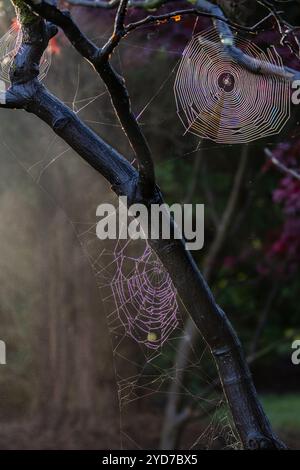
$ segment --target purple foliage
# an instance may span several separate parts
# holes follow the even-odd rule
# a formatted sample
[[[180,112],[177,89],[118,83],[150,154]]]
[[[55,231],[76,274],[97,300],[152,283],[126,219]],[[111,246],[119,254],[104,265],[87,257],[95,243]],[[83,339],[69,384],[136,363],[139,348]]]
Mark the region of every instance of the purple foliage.
[[[288,273],[297,269],[300,259],[300,181],[292,176],[286,175],[280,179],[278,186],[273,193],[273,200],[275,204],[280,204],[282,208],[283,221],[281,227],[267,249],[266,256],[269,261],[279,261],[279,264],[284,265]],[[298,140],[293,143],[285,143],[278,146],[273,153],[278,161],[284,163],[285,166],[297,170],[299,165],[299,159],[300,141]]]

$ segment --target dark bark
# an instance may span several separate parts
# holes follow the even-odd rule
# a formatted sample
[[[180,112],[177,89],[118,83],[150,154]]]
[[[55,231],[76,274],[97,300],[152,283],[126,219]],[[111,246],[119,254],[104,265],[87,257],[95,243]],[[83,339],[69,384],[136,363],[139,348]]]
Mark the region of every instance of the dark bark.
[[[173,381],[170,386],[167,402],[164,424],[161,439],[161,449],[175,449],[178,442],[185,423],[192,417],[192,412],[188,413],[187,404],[184,404],[184,410],[180,409],[181,403],[180,386],[184,381],[185,375],[185,371],[188,365],[190,353],[194,349],[198,336],[198,331],[192,319],[188,318],[186,322],[183,335],[179,342],[178,349],[175,356],[174,367],[176,374]],[[217,259],[224,244],[228,236],[228,231],[233,218],[247,165],[249,149],[246,145],[242,153],[229,197],[223,213],[218,219],[216,226],[216,233],[203,264],[203,274],[207,282],[211,282],[214,270],[216,269]],[[188,342],[185,338],[189,338]]]

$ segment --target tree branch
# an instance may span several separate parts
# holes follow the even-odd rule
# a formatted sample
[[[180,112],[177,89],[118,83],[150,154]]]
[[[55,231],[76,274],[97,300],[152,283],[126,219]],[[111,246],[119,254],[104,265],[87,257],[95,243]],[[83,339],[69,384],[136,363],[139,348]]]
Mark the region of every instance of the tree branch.
[[[128,24],[125,30],[126,34],[131,32],[139,28],[149,25],[154,24],[159,25],[167,22],[172,20],[176,21],[180,21],[181,17],[190,15],[200,17],[204,17],[212,19],[233,27],[242,31],[253,33],[256,29],[256,25],[253,27],[249,27],[243,26],[231,21],[226,18],[216,14],[200,10],[196,8],[190,8],[186,9],[178,10],[171,12],[159,15],[149,15],[139,21],[132,23]]]
[[[246,54],[235,45],[235,39],[233,34],[227,23],[218,19],[217,18],[214,22],[216,28],[219,33],[220,40],[224,46],[224,50],[240,65],[253,73],[260,74],[264,74],[278,76],[288,80],[293,81],[300,78],[300,72],[299,72],[288,67],[279,67],[264,61],[258,60]],[[219,18],[226,18],[221,8],[207,0],[191,0],[200,10],[211,14]]]
[[[169,273],[180,298],[209,346],[218,368],[224,391],[228,401],[238,433],[245,448],[249,449],[284,448],[284,446],[273,432],[269,422],[261,406],[246,362],[238,338],[225,314],[217,304],[208,286],[190,254],[186,249],[185,240],[161,240],[149,240],[149,244],[158,256]],[[68,108],[55,97],[49,93],[36,77],[36,62],[41,50],[39,43],[46,45],[47,24],[43,22],[43,27],[31,17],[29,29],[25,24],[26,15],[20,18],[23,31],[30,36],[28,43],[23,33],[24,41],[18,52],[13,71],[11,92],[16,94],[26,110],[33,113],[45,122],[81,156],[110,182],[116,194],[128,196],[130,203],[139,201],[140,195],[136,188],[140,180],[140,175],[129,162],[92,131]],[[127,114],[130,109],[129,99],[124,96],[126,88],[107,62],[98,61],[98,50],[95,56],[87,57],[94,65],[105,82],[112,96],[113,103],[122,123],[125,119],[126,130],[135,144],[140,142],[141,135],[133,116]],[[61,23],[67,35],[69,34],[75,47],[86,53],[95,51],[95,46],[85,38],[72,21],[66,20],[69,16],[50,6],[43,1],[37,5],[32,5],[35,11],[50,21],[54,19]],[[162,204],[163,200],[159,190],[155,185],[151,196],[145,201],[150,207],[153,203]],[[27,63],[25,69],[30,81],[20,83],[25,57]],[[74,36],[74,31],[79,31],[79,37]],[[126,101],[118,103],[119,98]]]
[[[74,6],[83,6],[91,8],[114,9],[120,2],[120,0],[112,0],[108,1],[102,0],[67,0],[67,3]]]
[[[277,159],[269,149],[265,149],[265,154],[272,163],[283,173],[296,179],[300,181],[300,172],[299,174],[296,170],[289,168]]]
[[[176,425],[180,406],[180,396],[179,389],[184,380],[185,372],[188,364],[190,353],[197,338],[197,329],[192,319],[188,318],[186,322],[183,335],[178,347],[174,363],[175,376],[172,382],[169,390],[161,441],[161,449],[170,450],[177,448],[182,423]],[[215,264],[218,256],[227,237],[229,226],[232,221],[238,200],[238,197],[244,177],[248,158],[249,149],[246,146],[237,169],[232,188],[229,195],[225,209],[219,223],[216,228],[216,234],[208,253],[204,261],[204,268],[203,273],[206,280],[210,282]]]
[[[66,0],[70,5],[79,6],[83,6],[87,7],[96,8],[111,9],[116,7],[120,2],[120,0],[112,0],[108,1],[102,0]],[[148,9],[155,9],[167,3],[174,1],[175,0],[128,0],[128,6],[147,10]]]
[[[124,25],[127,9],[128,4],[128,0],[121,0],[117,12],[115,20],[114,33],[117,34],[118,34],[119,31],[123,31],[124,29]]]
[[[140,199],[152,197],[154,192],[155,180],[154,167],[150,150],[145,137],[132,111],[130,101],[124,80],[121,76],[118,75],[109,62],[109,57],[114,47],[112,47],[118,39],[121,32],[117,31],[103,48],[99,48],[84,35],[72,19],[69,12],[63,12],[54,6],[44,1],[39,1],[37,5],[31,0],[24,0],[30,5],[34,11],[49,21],[62,28],[65,34],[78,52],[92,64],[104,82],[110,94],[113,105],[125,133],[134,151],[139,167],[139,178],[137,189]],[[121,20],[116,24],[115,29],[120,27],[123,22],[127,5],[127,1],[122,1],[119,9]]]

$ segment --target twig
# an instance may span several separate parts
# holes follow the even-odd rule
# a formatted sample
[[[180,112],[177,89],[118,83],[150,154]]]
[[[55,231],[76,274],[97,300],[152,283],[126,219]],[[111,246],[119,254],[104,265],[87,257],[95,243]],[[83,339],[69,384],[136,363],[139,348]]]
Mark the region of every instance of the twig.
[[[281,162],[276,158],[270,150],[266,148],[264,152],[265,152],[265,154],[268,158],[279,170],[287,175],[292,177],[300,181],[300,173],[292,169],[287,167]]]
[[[216,28],[219,33],[220,40],[224,46],[224,50],[239,64],[248,70],[253,73],[278,76],[291,81],[295,80],[300,77],[300,72],[299,72],[288,67],[282,67],[276,66],[267,62],[258,60],[246,54],[235,45],[235,38],[227,23],[218,19],[221,18],[226,18],[221,8],[207,0],[196,0],[195,4],[197,8],[218,17],[214,22]]]
[[[114,9],[120,2],[120,0],[112,0],[108,1],[102,0],[67,0],[67,3],[74,6],[83,6],[91,8]]]
[[[185,9],[173,11],[165,14],[157,15],[150,15],[136,22],[128,24],[125,29],[127,34],[137,29],[147,25],[155,24],[157,25],[165,23],[172,20],[177,22],[181,20],[181,17],[189,15],[195,16],[200,17],[198,16],[209,18],[218,21],[222,22],[236,29],[250,33],[253,33],[257,30],[256,25],[252,27],[248,27],[240,25],[220,15],[200,10],[196,8],[188,8],[190,9]]]

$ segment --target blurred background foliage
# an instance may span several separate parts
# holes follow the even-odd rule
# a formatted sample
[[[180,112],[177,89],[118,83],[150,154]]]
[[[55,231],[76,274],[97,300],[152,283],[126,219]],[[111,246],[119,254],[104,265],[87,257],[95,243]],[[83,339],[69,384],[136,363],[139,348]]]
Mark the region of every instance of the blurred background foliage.
[[[96,205],[112,198],[108,184],[36,118],[23,112],[0,110],[0,145],[1,162],[0,183],[0,241],[2,249],[0,259],[0,337],[7,342],[8,365],[0,368],[0,392],[0,448],[117,448],[121,445],[134,449],[138,440],[141,447],[158,447],[161,435],[171,373],[163,379],[161,391],[144,400],[137,400],[124,414],[120,436],[120,410],[114,356],[105,313],[90,261],[85,255],[77,229],[95,220]],[[300,183],[288,180],[265,158],[264,149],[269,147],[278,158],[295,168],[299,168],[298,148],[300,143],[297,116],[291,119],[290,127],[272,141],[255,143],[248,146],[245,171],[226,236],[211,269],[210,283],[219,303],[228,314],[237,330],[250,361],[256,384],[271,420],[281,436],[293,447],[300,448],[299,389],[300,368],[291,364],[291,342],[300,336],[299,308],[300,212]],[[225,146],[200,141],[192,135],[185,136],[176,112],[173,86],[178,60],[194,29],[209,26],[209,21],[190,19],[160,28],[148,28],[125,39],[114,59],[115,65],[126,77],[134,108],[153,151],[159,184],[168,202],[204,203],[206,208],[205,248],[194,255],[200,267],[204,265],[216,234],[218,223],[224,213],[244,148]],[[114,115],[104,88],[88,65],[72,49],[60,32],[53,45],[52,66],[46,81],[50,89],[75,110],[97,132],[131,160],[132,153]],[[189,393],[183,396],[179,407],[189,407],[189,396],[198,397],[217,378],[209,354],[202,355],[205,348],[198,336],[193,349],[199,360],[192,360],[183,381]],[[190,446],[195,441],[200,448],[212,443],[222,448],[226,443],[218,426],[218,442],[213,434],[208,438],[204,431],[212,415],[201,402],[202,414],[196,413],[180,432],[179,446]],[[100,45],[112,30],[113,12],[72,7],[72,12],[86,32]],[[172,369],[178,348],[174,341],[164,346],[164,354],[155,359],[159,374]],[[260,9],[253,11],[242,1],[237,12],[227,2],[228,13],[242,22],[254,23],[262,13]],[[260,46],[278,43],[274,22],[269,19],[264,30],[256,39]],[[1,0],[0,23],[2,34],[6,32],[15,16],[8,0]],[[290,2],[285,12],[296,25],[300,23],[299,4]],[[280,48],[286,64],[300,68],[300,60],[291,55],[287,48]],[[217,403],[222,399],[217,383],[209,394]],[[125,354],[135,358],[137,348],[131,344]],[[136,18],[145,14],[134,9],[129,16]],[[143,357],[137,359],[148,374]],[[213,419],[222,421],[223,412]],[[197,438],[203,431],[204,436],[198,443]]]

